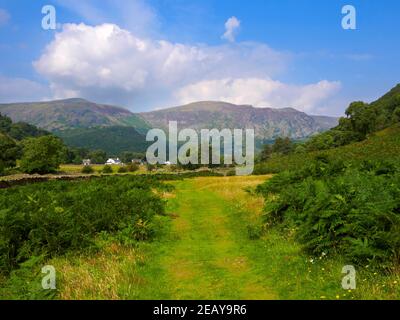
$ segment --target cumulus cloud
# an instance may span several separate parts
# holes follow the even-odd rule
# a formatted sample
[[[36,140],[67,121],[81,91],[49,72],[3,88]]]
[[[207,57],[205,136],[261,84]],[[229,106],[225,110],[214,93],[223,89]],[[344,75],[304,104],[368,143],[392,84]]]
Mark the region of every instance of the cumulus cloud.
[[[0,103],[23,102],[28,102],[41,100],[46,97],[50,96],[50,93],[47,86],[41,84],[27,79],[21,78],[12,78],[0,76]]]
[[[266,75],[276,75],[284,70],[290,57],[274,50],[263,44],[253,43],[243,43],[235,45],[208,46],[204,45],[187,45],[137,36],[113,24],[90,26],[83,24],[65,24],[63,29],[47,47],[41,57],[34,64],[35,69],[50,82],[55,98],[66,98],[74,96],[80,96],[100,101],[116,103],[130,106],[142,103],[162,104],[173,103],[170,93],[191,83],[212,79],[231,77],[262,77]]]
[[[222,36],[222,38],[231,42],[235,42],[235,36],[237,31],[240,27],[241,22],[237,18],[233,16],[226,21],[225,26],[225,32]]]
[[[257,107],[271,107],[276,108],[293,107],[299,110],[307,112],[311,112],[325,100],[331,96],[339,90],[341,86],[339,82],[329,82],[325,80],[314,84],[300,86],[287,84],[267,78],[266,79],[254,78],[238,78],[240,79],[224,78],[226,79],[204,81],[189,85],[179,90],[176,94],[177,99],[182,103],[188,103],[201,100],[206,97],[210,100],[220,101],[224,101],[236,104],[251,104]]]
[[[9,13],[5,10],[1,8],[0,9],[0,26],[4,26],[5,25],[9,22],[10,18],[11,18]]]
[[[114,24],[106,24],[91,26],[83,24],[64,24],[62,31],[57,33],[53,41],[47,46],[39,59],[33,63],[38,73],[48,80],[52,93],[52,97],[57,99],[77,97],[81,97],[100,102],[130,107],[135,112],[200,100],[221,100],[234,103],[270,107],[294,107],[307,112],[312,112],[326,106],[325,101],[340,89],[340,83],[336,82],[322,81],[305,85],[290,85],[273,79],[284,72],[293,57],[289,54],[276,51],[264,44],[251,42],[233,43],[213,46],[197,44],[191,45],[170,42],[137,35]]]

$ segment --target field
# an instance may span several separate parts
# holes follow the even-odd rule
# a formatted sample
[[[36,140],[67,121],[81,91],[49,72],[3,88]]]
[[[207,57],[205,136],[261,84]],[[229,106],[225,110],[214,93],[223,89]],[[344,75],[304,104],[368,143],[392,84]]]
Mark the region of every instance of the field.
[[[252,177],[211,177],[189,179],[167,182],[174,186],[176,190],[157,192],[167,201],[166,216],[159,216],[156,222],[159,226],[153,241],[130,245],[122,244],[107,237],[96,237],[97,252],[71,253],[51,259],[46,263],[55,266],[57,273],[57,295],[52,298],[68,299],[273,299],[396,299],[400,297],[399,274],[382,274],[371,271],[366,267],[357,270],[357,289],[349,292],[341,288],[343,261],[338,257],[313,257],[305,255],[298,244],[289,235],[285,235],[275,228],[260,237],[257,231],[260,221],[264,201],[250,192],[258,185],[267,180],[269,176]]]

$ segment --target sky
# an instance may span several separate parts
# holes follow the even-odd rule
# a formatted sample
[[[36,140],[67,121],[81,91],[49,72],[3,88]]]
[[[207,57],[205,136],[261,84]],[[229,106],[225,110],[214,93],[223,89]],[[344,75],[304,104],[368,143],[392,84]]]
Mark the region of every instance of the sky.
[[[0,0],[0,103],[38,101],[80,97],[96,102],[121,106],[136,112],[149,111],[197,101],[212,100],[274,108],[292,107],[310,114],[341,116],[350,102],[359,100],[371,102],[399,83],[400,66],[399,59],[400,1],[393,0],[190,0]],[[42,26],[43,15],[42,8],[46,5],[54,6],[56,14],[56,30],[45,30]],[[342,13],[344,5],[352,5],[356,11],[356,29],[342,29],[342,19],[347,15]]]

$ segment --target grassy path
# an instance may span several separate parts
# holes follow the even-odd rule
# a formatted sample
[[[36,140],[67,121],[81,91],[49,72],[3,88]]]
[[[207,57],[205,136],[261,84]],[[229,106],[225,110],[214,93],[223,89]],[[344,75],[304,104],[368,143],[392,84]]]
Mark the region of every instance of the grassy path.
[[[153,266],[147,272],[148,289],[140,293],[138,298],[167,299],[273,299],[276,295],[266,284],[265,278],[248,258],[250,246],[254,246],[247,236],[247,227],[241,213],[235,210],[235,203],[223,197],[222,191],[245,193],[229,182],[237,179],[227,177],[225,184],[219,181],[220,189],[218,193],[213,190],[218,182],[215,178],[184,180],[176,184],[176,197],[169,200],[169,212],[173,214],[175,218],[169,233],[159,244],[158,248],[153,253],[153,261],[148,264]]]
[[[245,192],[244,188],[257,186],[269,177],[253,177],[199,178],[173,182],[176,189],[168,198],[167,212],[174,218],[160,216],[158,225],[164,226],[158,231],[157,242],[141,243],[139,247],[127,247],[114,243],[104,242],[99,253],[92,255],[69,256],[52,260],[50,264],[55,266],[59,273],[60,299],[147,299],[151,300],[188,299],[198,300],[211,299],[357,299],[397,298],[399,293],[397,284],[399,280],[396,275],[388,277],[364,270],[358,273],[357,290],[350,292],[341,289],[342,268],[346,263],[337,257],[307,257],[290,234],[290,229],[282,234],[279,230],[270,230],[259,239],[251,240],[248,231],[248,226],[260,226],[260,216],[264,200]]]

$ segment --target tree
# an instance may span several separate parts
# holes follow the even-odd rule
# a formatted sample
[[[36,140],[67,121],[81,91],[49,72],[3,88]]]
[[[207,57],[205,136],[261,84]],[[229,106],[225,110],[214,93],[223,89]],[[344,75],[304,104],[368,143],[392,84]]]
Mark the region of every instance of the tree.
[[[59,166],[65,158],[66,148],[60,139],[53,136],[45,136],[37,138],[30,138],[23,141],[23,154],[20,166],[22,171],[30,174],[35,173],[43,174],[55,172],[59,167]]]
[[[120,154],[120,160],[124,163],[131,163],[133,159],[140,159],[142,160],[146,158],[145,154],[141,153],[125,151]]]
[[[92,163],[97,164],[104,164],[107,160],[107,155],[105,151],[101,150],[97,150],[93,151],[88,154],[88,158],[91,159]]]
[[[277,138],[272,148],[273,153],[278,153],[283,155],[287,155],[293,152],[294,148],[294,145],[290,139],[291,138]]]
[[[265,161],[269,160],[273,152],[272,147],[273,146],[269,144],[265,144],[264,146],[263,144],[263,148],[261,152],[260,159],[261,161]]]
[[[16,165],[16,161],[18,157],[19,153],[19,149],[14,140],[7,136],[7,135],[0,133],[0,173],[2,173],[6,168],[15,167]]]
[[[350,121],[353,130],[363,136],[363,139],[370,132],[374,131],[375,127],[375,123],[376,115],[374,109],[364,102],[358,101],[359,102],[354,102],[350,104],[350,105],[346,111],[346,115]]]

